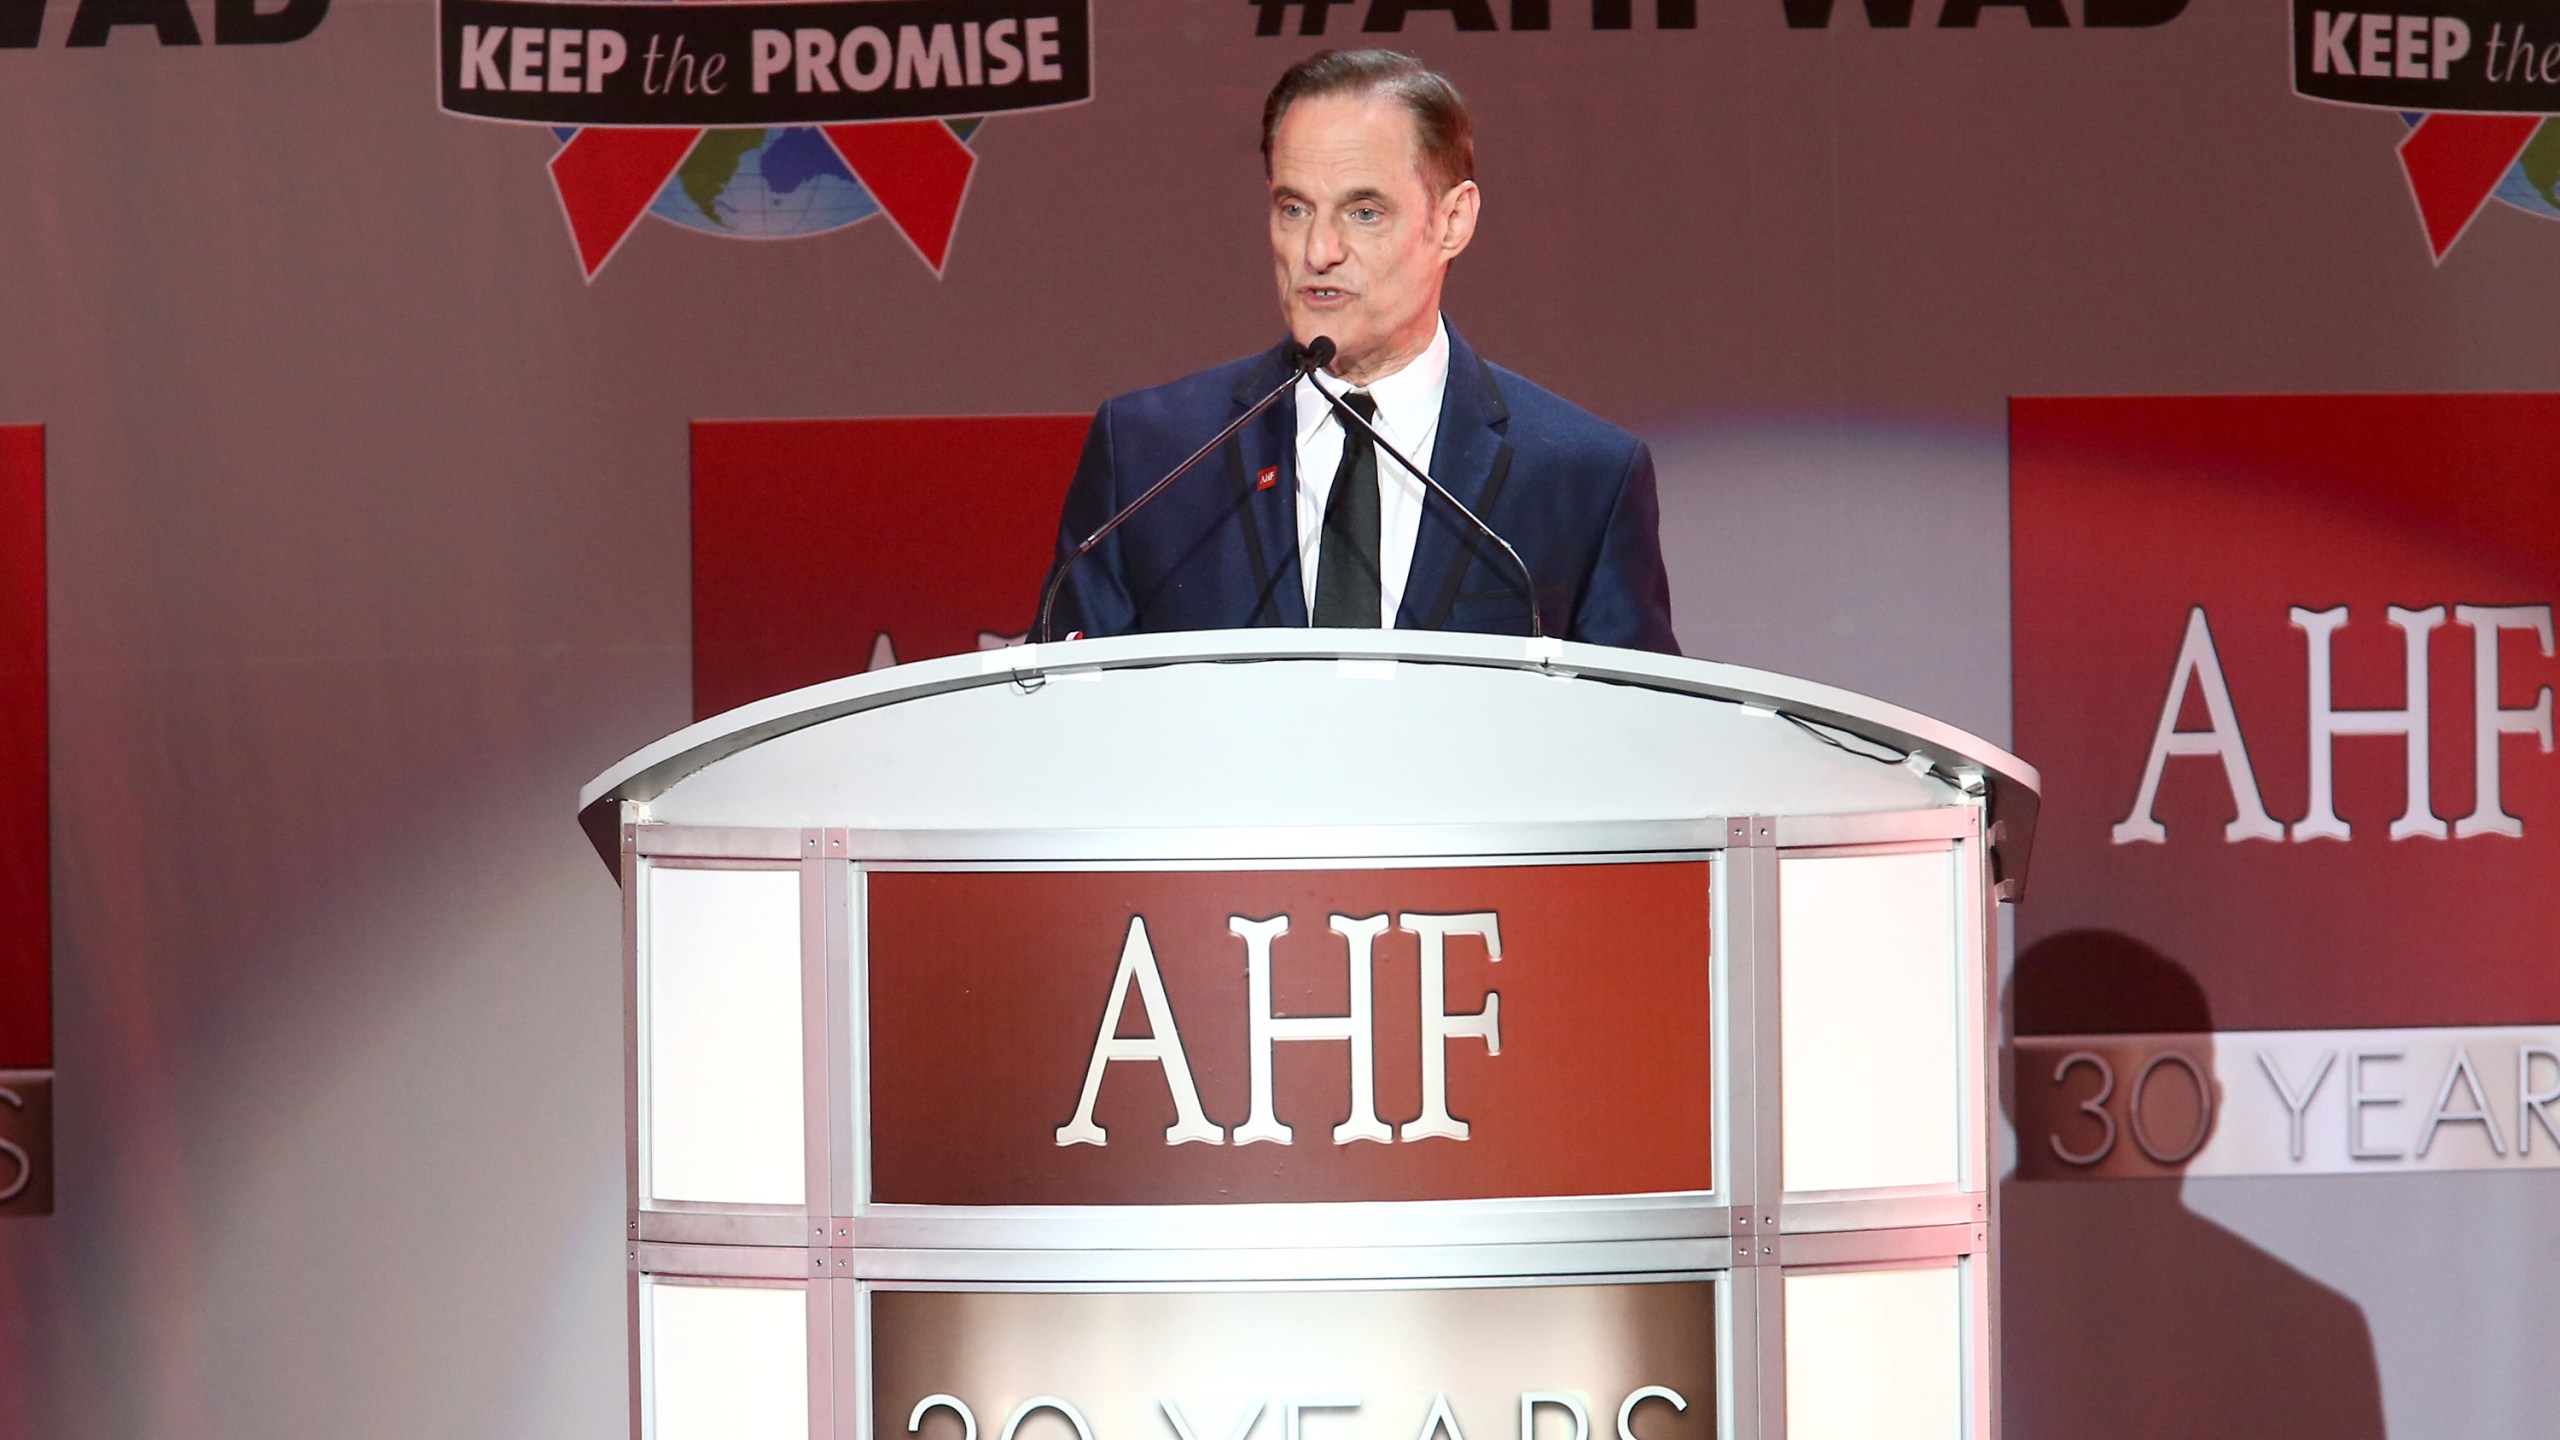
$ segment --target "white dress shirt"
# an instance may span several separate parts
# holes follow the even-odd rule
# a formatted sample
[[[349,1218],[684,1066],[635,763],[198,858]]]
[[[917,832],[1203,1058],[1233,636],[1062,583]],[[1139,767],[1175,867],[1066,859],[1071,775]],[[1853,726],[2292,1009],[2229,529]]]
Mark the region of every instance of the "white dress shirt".
[[[1423,353],[1405,367],[1366,386],[1349,389],[1327,375],[1328,387],[1338,394],[1367,393],[1377,402],[1376,430],[1420,466],[1430,469],[1448,375],[1450,348],[1445,321],[1436,321],[1433,339]],[[1310,614],[1314,608],[1325,508],[1346,440],[1342,423],[1311,380],[1301,380],[1295,394],[1298,540],[1302,587]],[[1421,482],[1384,452],[1375,455],[1380,483],[1380,528],[1381,628],[1393,628],[1411,571],[1426,495]]]

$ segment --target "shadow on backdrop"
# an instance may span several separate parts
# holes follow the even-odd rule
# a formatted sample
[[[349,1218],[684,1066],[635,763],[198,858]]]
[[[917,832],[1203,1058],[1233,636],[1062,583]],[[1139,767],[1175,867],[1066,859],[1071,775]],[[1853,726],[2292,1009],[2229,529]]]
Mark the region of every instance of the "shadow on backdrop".
[[[2184,1205],[2184,1178],[2020,1181],[2013,1174],[2002,1182],[2004,1429],[2022,1440],[2364,1440],[2385,1435],[2375,1349],[2363,1313],[2352,1301]],[[2118,932],[2079,930],[2044,938],[2020,954],[2008,995],[2012,1035],[2203,1033],[2213,1028],[2206,997],[2195,979],[2173,960]]]

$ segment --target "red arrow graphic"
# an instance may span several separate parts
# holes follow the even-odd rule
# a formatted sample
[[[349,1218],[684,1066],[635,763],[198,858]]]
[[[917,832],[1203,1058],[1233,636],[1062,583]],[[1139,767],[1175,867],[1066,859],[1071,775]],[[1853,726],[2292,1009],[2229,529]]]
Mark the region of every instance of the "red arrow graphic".
[[[822,131],[851,170],[937,276],[941,275],[955,223],[975,164],[974,153],[941,121],[922,120],[827,126]]]
[[[916,120],[825,126],[822,131],[855,176],[935,274],[940,275],[975,162],[974,153],[940,120]],[[579,131],[550,161],[550,170],[588,281],[611,259],[704,132],[698,128],[589,128]]]
[[[551,159],[549,167],[588,281],[592,280],[630,232],[703,133],[698,128],[589,128],[580,131]]]
[[[2442,113],[2428,115],[2401,141],[2397,152],[2423,222],[2435,261],[2439,264],[2479,213],[2546,117],[2535,115],[2487,115]]]

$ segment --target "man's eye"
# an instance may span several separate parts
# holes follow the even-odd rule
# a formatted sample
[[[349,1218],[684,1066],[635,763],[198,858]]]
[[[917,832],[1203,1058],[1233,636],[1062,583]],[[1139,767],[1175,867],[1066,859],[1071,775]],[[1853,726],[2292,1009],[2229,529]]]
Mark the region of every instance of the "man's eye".
[[[1353,209],[1350,213],[1354,220],[1363,224],[1371,224],[1382,218],[1383,212],[1374,206],[1361,206]]]

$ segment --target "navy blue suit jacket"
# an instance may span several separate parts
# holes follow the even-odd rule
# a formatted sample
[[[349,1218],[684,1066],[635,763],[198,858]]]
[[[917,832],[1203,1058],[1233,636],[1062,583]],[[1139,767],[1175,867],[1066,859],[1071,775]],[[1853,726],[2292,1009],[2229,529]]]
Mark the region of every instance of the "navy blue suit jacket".
[[[1547,634],[1577,640],[1677,654],[1659,538],[1653,461],[1642,441],[1512,373],[1483,362],[1452,327],[1448,381],[1430,469],[1439,480],[1518,549],[1537,581]],[[1115,634],[1309,624],[1298,558],[1294,402],[1284,397],[1071,569],[1056,604],[1053,633]],[[1063,509],[1056,555],[1060,561],[1112,514],[1289,375],[1282,347],[1107,402],[1096,415]],[[1397,627],[1527,635],[1529,612],[1516,569],[1441,498],[1428,495]]]

